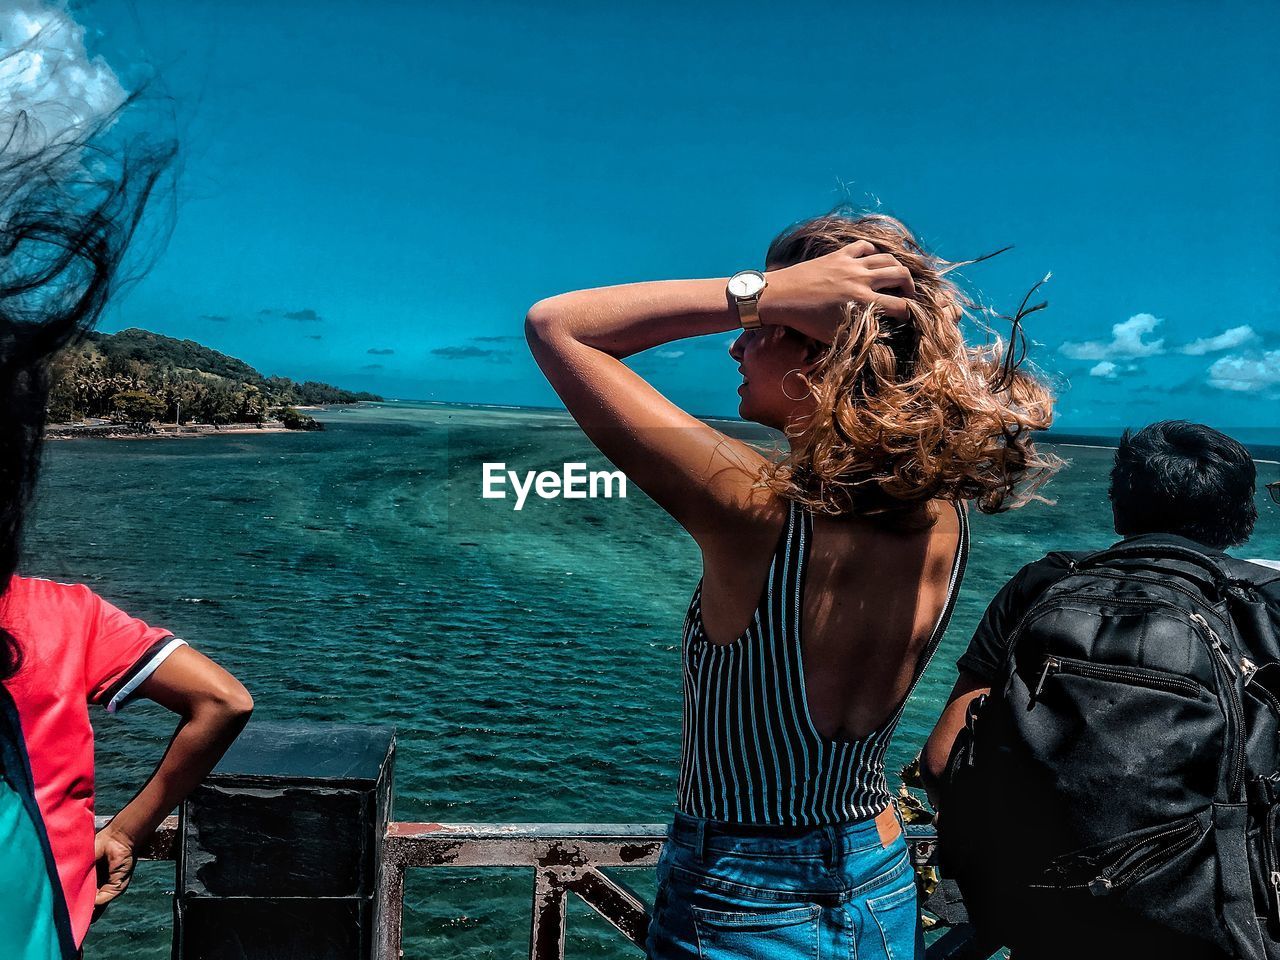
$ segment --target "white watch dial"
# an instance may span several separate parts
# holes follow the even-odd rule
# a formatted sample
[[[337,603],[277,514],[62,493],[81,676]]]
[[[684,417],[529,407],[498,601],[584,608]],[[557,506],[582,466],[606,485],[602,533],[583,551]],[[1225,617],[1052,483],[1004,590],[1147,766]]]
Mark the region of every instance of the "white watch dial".
[[[735,297],[751,297],[759,294],[765,285],[765,280],[762,274],[754,271],[745,271],[736,274],[729,279],[728,287],[729,293]]]

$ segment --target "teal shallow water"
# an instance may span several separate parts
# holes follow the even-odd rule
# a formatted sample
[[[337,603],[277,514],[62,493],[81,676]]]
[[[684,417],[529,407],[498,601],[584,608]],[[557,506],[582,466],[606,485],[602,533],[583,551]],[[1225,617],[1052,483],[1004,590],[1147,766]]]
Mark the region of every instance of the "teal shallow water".
[[[574,459],[605,466],[567,416],[553,412],[384,404],[326,412],[325,433],[214,437],[161,441],[80,441],[51,444],[25,566],[30,573],[87,583],[129,611],[180,634],[235,672],[253,690],[259,718],[390,722],[400,731],[395,817],[404,820],[661,822],[669,815],[679,746],[680,690],[677,635],[699,569],[695,548],[673,523],[633,487],[627,500],[537,500],[516,514],[508,501],[480,499],[481,462],[501,460],[518,469],[553,468]],[[953,679],[952,664],[992,594],[1024,563],[1051,549],[1105,546],[1112,538],[1105,490],[1110,450],[1060,448],[1072,463],[1045,492],[1055,500],[996,517],[975,517],[973,557],[957,611],[943,648],[908,706],[889,758],[894,770],[910,759],[924,740]],[[410,958],[515,957],[527,950],[530,878],[519,871],[449,871],[412,872],[407,889],[406,956]],[[155,960],[169,956],[171,865],[144,865],[132,890],[90,933],[86,957]],[[130,797],[162,750],[172,725],[161,708],[141,704],[115,718],[98,715],[99,810],[108,813]],[[571,906],[569,954],[574,957],[629,957],[587,907]],[[1242,556],[1280,556],[1280,511],[1262,494],[1258,534]],[[652,880],[641,870],[626,878],[645,892]],[[1280,478],[1280,467],[1263,463],[1260,480]]]

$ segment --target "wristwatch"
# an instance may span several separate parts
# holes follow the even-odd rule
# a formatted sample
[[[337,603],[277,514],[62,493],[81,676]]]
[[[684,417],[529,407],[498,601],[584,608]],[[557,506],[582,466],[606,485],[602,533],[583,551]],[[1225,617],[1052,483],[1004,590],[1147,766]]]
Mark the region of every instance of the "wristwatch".
[[[727,293],[729,298],[736,306],[741,327],[746,330],[760,329],[759,299],[762,292],[767,285],[765,275],[757,270],[745,270],[734,274],[727,282]]]

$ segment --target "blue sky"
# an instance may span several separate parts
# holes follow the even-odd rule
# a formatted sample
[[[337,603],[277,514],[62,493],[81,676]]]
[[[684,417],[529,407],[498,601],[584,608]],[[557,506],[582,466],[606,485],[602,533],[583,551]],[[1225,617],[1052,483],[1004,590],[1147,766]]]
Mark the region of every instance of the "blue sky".
[[[939,254],[960,260],[1012,243],[1016,249],[965,273],[971,289],[1005,310],[1049,270],[1049,309],[1031,318],[1034,357],[1060,390],[1060,427],[1112,426],[1185,415],[1223,426],[1273,426],[1280,392],[1280,179],[1280,91],[1271,66],[1280,31],[1280,6],[1261,3],[896,4],[376,3],[99,0],[72,6],[89,42],[129,84],[149,62],[175,107],[184,154],[175,231],[161,260],[109,315],[104,329],[139,326],[201,341],[275,373],[326,380],[404,398],[527,404],[555,403],[519,339],[523,311],[538,298],[567,289],[654,278],[716,276],[758,264],[773,233],[846,197],[905,218]],[[673,345],[636,362],[675,398],[698,413],[733,412],[737,377],[720,338]]]

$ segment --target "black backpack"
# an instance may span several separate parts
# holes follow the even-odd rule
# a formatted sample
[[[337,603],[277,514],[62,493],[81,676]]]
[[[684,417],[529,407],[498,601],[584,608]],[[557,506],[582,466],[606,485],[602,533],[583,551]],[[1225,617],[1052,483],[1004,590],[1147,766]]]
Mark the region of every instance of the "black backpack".
[[[1280,958],[1280,642],[1276,634],[1280,611],[1263,600],[1257,588],[1280,579],[1280,572],[1211,553],[1183,538],[1142,538],[1087,556],[1067,555],[1070,571],[1036,599],[1017,628],[990,694],[971,705],[968,720],[953,749],[941,792],[939,831],[944,870],[957,880],[978,933],[1029,958]]]

